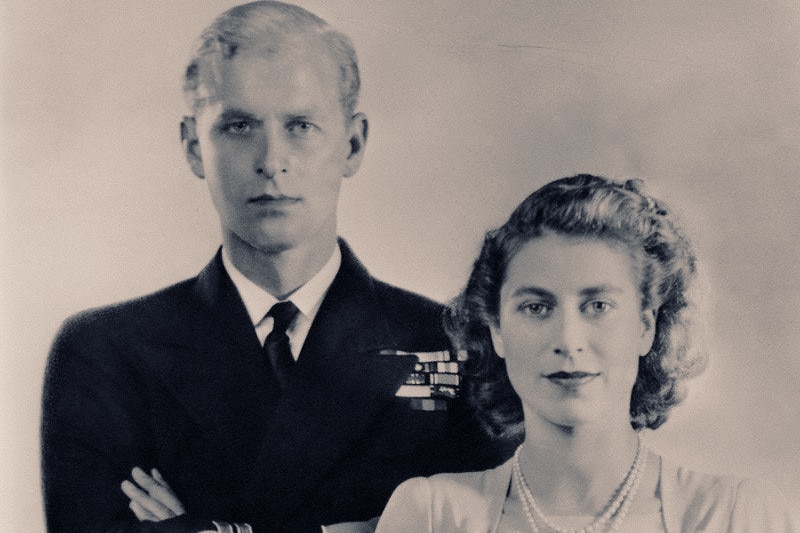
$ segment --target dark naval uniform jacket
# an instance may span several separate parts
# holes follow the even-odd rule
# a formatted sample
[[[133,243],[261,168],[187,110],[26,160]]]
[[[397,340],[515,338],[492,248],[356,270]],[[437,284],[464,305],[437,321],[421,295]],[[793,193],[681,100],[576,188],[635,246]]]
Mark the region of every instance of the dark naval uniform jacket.
[[[212,528],[210,519],[252,524],[255,533],[320,531],[320,525],[367,519],[379,515],[394,488],[406,478],[438,472],[480,470],[500,464],[508,454],[486,439],[460,397],[447,401],[442,409],[426,410],[396,393],[415,368],[417,356],[401,353],[446,350],[450,347],[441,327],[441,305],[372,278],[342,240],[342,265],[323,301],[302,348],[292,380],[283,392],[262,353],[254,328],[235,287],[225,271],[219,253],[198,276],[139,299],[79,314],[65,322],[52,347],[45,377],[42,426],[42,462],[46,518],[49,532],[186,532]],[[137,522],[119,485],[135,466],[159,469],[188,511],[186,515],[161,522]]]

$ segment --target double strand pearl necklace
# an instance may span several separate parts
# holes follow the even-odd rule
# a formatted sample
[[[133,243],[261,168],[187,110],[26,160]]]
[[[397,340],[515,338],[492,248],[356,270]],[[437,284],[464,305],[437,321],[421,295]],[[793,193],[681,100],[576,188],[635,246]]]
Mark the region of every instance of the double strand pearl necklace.
[[[529,486],[522,473],[519,461],[522,445],[517,448],[513,460],[513,478],[528,522],[533,533],[541,533],[534,518],[534,513],[538,520],[548,528],[559,533],[590,533],[603,528],[608,524],[608,531],[612,532],[617,530],[621,522],[627,513],[638,489],[641,472],[645,462],[645,456],[640,435],[637,444],[637,451],[634,461],[617,493],[615,498],[607,505],[603,513],[591,523],[583,528],[578,530],[563,529],[553,522],[544,514],[534,498]]]

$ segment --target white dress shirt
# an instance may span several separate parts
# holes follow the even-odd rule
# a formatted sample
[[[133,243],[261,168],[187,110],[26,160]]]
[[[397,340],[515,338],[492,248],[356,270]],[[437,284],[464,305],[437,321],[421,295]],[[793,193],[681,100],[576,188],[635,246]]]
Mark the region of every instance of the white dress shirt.
[[[287,331],[293,357],[297,360],[312,323],[327,292],[341,265],[341,252],[337,244],[331,257],[317,274],[286,298],[298,308],[299,312]],[[280,302],[277,298],[254,283],[236,268],[223,246],[222,255],[223,265],[235,285],[253,324],[259,340],[262,346],[275,321],[266,315],[275,303]]]

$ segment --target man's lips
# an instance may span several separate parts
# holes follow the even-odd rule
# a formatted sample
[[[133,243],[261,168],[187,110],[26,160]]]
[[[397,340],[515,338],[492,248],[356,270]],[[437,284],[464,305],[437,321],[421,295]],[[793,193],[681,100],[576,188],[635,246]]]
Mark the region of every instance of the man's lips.
[[[263,194],[249,199],[248,201],[250,204],[275,207],[282,206],[287,206],[295,204],[301,201],[299,198],[282,195],[275,195]]]

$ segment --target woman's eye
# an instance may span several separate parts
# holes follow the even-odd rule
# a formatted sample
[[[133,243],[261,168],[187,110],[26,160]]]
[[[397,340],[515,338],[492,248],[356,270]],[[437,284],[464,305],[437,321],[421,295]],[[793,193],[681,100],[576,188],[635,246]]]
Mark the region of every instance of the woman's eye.
[[[584,308],[585,312],[592,315],[599,315],[607,312],[612,309],[613,305],[609,302],[601,301],[592,301],[585,305]]]
[[[552,309],[552,307],[544,303],[538,302],[528,302],[530,303],[525,303],[520,306],[520,311],[525,314],[529,316],[538,317],[543,317],[547,315]]]

